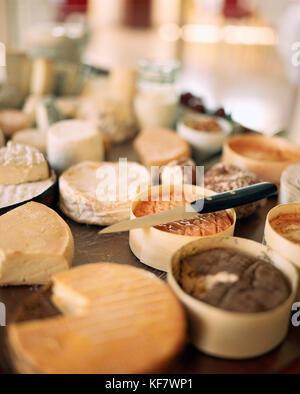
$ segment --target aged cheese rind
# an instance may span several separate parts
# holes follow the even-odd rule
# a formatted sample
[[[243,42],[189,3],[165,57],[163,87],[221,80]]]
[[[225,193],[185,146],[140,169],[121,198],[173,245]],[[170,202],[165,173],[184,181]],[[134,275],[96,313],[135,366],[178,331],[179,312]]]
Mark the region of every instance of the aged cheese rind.
[[[161,371],[176,354],[180,351],[185,340],[186,324],[182,307],[167,285],[150,273],[130,266],[107,263],[98,263],[79,267],[69,271],[70,275],[63,273],[54,277],[54,300],[59,308],[63,302],[66,308],[76,314],[17,324],[10,326],[9,333],[10,343],[18,359],[17,366],[20,372],[59,373],[148,373]],[[79,311],[76,306],[80,298],[86,301],[86,305]],[[68,296],[71,291],[75,292],[74,298]],[[60,285],[60,292],[56,291]]]
[[[74,254],[74,243],[72,234],[68,226],[58,214],[50,208],[38,203],[31,202],[15,209],[0,217],[0,286],[17,285],[39,285],[48,283],[53,275],[67,269],[71,266]]]
[[[60,197],[60,207],[63,212],[72,219],[78,222],[106,226],[129,218],[131,202],[142,185],[149,182],[146,178],[149,174],[144,166],[132,162],[128,162],[128,174],[135,172],[136,178],[134,181],[136,185],[131,192],[128,200],[120,201],[109,201],[109,195],[105,191],[107,186],[107,182],[97,178],[97,173],[99,169],[115,170],[117,175],[118,163],[100,162],[82,162],[70,168],[62,174],[59,181]],[[97,188],[103,184],[104,198],[108,197],[106,202],[97,198]],[[128,189],[130,189],[130,179],[128,182]],[[110,178],[109,183],[114,182]]]
[[[33,147],[23,145],[9,142],[6,147],[0,148],[0,184],[7,185],[14,185],[48,179],[49,177],[49,169],[48,164],[43,155],[39,150]]]

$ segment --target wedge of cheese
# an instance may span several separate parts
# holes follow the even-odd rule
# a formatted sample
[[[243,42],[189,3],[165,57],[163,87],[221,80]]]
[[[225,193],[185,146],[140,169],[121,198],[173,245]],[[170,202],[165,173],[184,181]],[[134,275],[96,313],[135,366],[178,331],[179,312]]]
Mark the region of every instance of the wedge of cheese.
[[[71,266],[74,254],[74,243],[72,234],[68,226],[60,216],[53,210],[39,203],[31,202],[15,209],[0,217],[0,286],[17,285],[36,285],[47,284],[53,275],[67,269]]]
[[[9,341],[17,362],[18,371],[24,373],[69,373],[73,374],[86,373],[102,374],[117,373],[145,373],[160,372],[181,349],[185,341],[186,324],[184,312],[180,303],[166,284],[149,272],[129,266],[110,263],[99,263],[78,267],[54,277],[53,298],[55,304],[65,315],[56,317],[11,325],[9,329]]]
[[[33,147],[9,142],[6,147],[0,148],[0,184],[8,185],[25,183],[48,179],[50,175],[48,163],[42,153],[37,149]]]

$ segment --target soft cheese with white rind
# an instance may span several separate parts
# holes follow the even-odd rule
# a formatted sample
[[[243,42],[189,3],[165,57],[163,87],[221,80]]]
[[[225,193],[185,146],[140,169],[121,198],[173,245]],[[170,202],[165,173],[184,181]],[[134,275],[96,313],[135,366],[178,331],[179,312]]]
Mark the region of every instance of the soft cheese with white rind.
[[[0,148],[0,184],[9,185],[14,185],[48,179],[49,177],[49,169],[47,161],[41,152],[37,148],[9,142],[6,147]]]
[[[44,205],[35,202],[31,202],[0,216],[0,286],[19,285],[39,285],[46,284],[50,281],[52,276],[62,271],[66,270],[71,266],[74,254],[74,243],[72,234],[69,227],[57,213]]]
[[[77,120],[68,120],[59,122],[50,127],[48,131],[47,146],[47,151],[48,159],[52,167],[59,172],[61,172],[73,165],[86,160],[102,161],[104,158],[104,149],[102,136],[97,127],[93,123]]]
[[[56,181],[56,176],[53,170],[52,175],[48,179],[40,181],[35,182],[31,182],[15,185],[4,185],[0,184],[0,209],[3,208],[9,207],[16,204],[27,201],[31,200],[36,197],[47,191],[51,187],[53,186]]]
[[[102,162],[96,162],[86,161],[73,166],[63,173],[59,180],[60,200],[60,207],[63,212],[72,219],[78,222],[104,226],[116,223],[129,218],[130,214],[130,207],[135,196],[140,190],[149,185],[150,179],[149,173],[145,167],[137,163],[131,162],[127,162],[127,181],[124,177],[125,195],[118,190],[120,170],[118,163]]]
[[[152,273],[123,264],[105,263],[95,263],[81,266],[54,276],[53,301],[64,315],[10,325],[8,334],[10,346],[15,358],[17,370],[22,373],[68,373],[72,374],[147,373],[161,372],[180,351],[185,343],[186,323],[183,308],[169,287]]]

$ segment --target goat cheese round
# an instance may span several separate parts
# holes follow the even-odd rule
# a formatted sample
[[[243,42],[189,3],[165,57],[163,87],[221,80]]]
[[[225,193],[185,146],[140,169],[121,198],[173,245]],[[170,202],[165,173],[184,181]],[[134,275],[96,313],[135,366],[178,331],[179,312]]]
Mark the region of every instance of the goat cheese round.
[[[103,139],[101,134],[96,126],[89,122],[77,120],[60,121],[49,128],[47,138],[47,154],[50,165],[59,172],[62,172],[71,166],[86,160],[101,161],[104,159],[104,152]]]

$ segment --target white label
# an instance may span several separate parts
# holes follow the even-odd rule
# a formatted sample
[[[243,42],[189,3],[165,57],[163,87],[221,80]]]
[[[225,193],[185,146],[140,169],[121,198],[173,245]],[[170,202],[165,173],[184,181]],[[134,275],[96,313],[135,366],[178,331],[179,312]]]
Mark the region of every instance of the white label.
[[[6,53],[5,46],[4,44],[0,42],[0,67],[5,67],[6,65]]]

